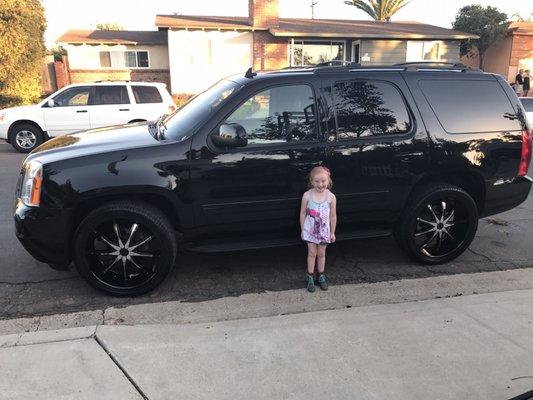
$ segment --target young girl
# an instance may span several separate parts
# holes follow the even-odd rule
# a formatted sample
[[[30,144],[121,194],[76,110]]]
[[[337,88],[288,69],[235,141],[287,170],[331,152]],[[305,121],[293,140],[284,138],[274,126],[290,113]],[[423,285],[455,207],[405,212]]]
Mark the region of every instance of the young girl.
[[[317,261],[318,267],[318,284],[322,290],[328,290],[328,284],[324,273],[325,265],[325,254],[327,244],[335,242],[336,216],[336,198],[334,194],[330,192],[332,182],[329,169],[325,167],[316,167],[311,170],[309,177],[309,184],[310,190],[304,193],[301,203],[300,218],[300,222],[302,233],[302,239],[307,242],[308,247],[307,266],[307,291],[314,292],[315,288],[313,276],[315,267],[315,261]]]

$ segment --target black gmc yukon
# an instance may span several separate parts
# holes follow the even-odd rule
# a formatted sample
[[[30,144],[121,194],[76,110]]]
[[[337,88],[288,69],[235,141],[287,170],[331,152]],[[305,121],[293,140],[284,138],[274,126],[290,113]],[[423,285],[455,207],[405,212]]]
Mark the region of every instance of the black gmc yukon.
[[[527,173],[531,155],[531,136],[520,100],[501,76],[468,69],[460,65],[413,65],[379,67],[331,66],[243,75],[226,78],[197,96],[173,114],[154,122],[91,130],[52,139],[33,151],[23,164],[16,196],[15,215],[16,235],[33,257],[58,269],[66,269],[73,260],[80,274],[92,285],[112,295],[139,295],[156,287],[171,270],[180,247],[202,252],[228,251],[295,244],[300,241],[298,214],[301,195],[306,189],[308,172],[316,165],[326,165],[331,171],[338,202],[338,240],[394,235],[400,247],[414,259],[427,264],[445,263],[461,254],[474,238],[479,218],[514,208],[526,199],[532,185]]]

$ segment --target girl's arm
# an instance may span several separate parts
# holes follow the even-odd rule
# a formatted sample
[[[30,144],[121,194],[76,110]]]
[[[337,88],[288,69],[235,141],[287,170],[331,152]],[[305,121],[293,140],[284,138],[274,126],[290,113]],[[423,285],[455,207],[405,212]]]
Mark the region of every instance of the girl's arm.
[[[336,240],[335,232],[336,228],[337,221],[336,208],[336,198],[332,193],[332,198],[330,206],[330,236],[331,242],[335,242]]]
[[[302,198],[300,212],[300,222],[301,230],[303,233],[304,225],[304,221],[305,221],[307,205],[308,201],[306,193],[303,194]]]

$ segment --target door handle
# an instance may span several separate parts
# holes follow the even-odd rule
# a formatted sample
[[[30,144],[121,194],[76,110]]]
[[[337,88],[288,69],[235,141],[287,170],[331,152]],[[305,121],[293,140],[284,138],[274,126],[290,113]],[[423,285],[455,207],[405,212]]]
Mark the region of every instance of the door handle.
[[[75,112],[80,113],[87,113],[87,110],[78,110]]]
[[[129,109],[119,109],[119,111],[129,111]]]

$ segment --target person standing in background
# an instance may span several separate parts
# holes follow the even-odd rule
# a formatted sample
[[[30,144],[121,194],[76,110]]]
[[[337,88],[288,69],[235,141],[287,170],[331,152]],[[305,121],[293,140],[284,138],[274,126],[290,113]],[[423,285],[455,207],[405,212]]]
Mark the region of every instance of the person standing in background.
[[[522,69],[520,69],[518,74],[516,75],[515,80],[515,89],[518,96],[521,96],[523,91],[523,78],[524,70]]]
[[[526,70],[523,79],[523,96],[526,97],[528,96],[528,93],[530,89],[530,70]]]

